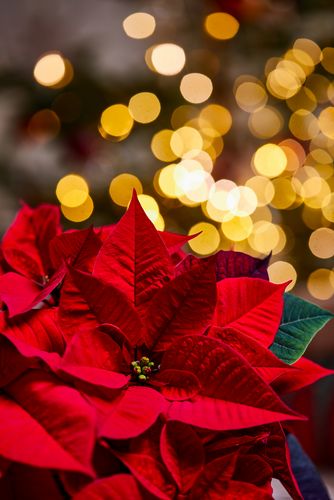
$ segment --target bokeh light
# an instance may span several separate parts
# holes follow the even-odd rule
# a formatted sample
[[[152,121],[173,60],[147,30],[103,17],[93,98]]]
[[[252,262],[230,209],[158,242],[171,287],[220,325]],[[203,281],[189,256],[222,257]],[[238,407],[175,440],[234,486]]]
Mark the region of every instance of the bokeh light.
[[[199,104],[204,102],[210,97],[213,90],[213,87],[211,79],[205,75],[200,73],[191,73],[184,76],[181,81],[180,86],[180,91],[184,99],[191,103]]]
[[[113,178],[109,186],[109,194],[113,202],[120,206],[124,207],[128,206],[132,196],[133,190],[135,190],[139,196],[143,191],[142,183],[135,175],[127,173],[123,173]]]
[[[166,43],[155,46],[152,50],[150,59],[155,71],[161,74],[166,76],[170,76],[175,75],[182,71],[186,61],[186,57],[183,48],[175,44],[170,43]]]
[[[239,23],[235,17],[230,14],[223,12],[217,12],[208,15],[205,20],[204,24],[206,32],[212,37],[219,40],[225,40],[233,38],[237,33],[239,29]]]
[[[334,230],[332,229],[322,227],[317,229],[313,231],[309,239],[309,247],[311,251],[315,256],[319,258],[324,259],[330,258],[334,256]]]
[[[35,80],[41,85],[48,87],[52,87],[61,83],[66,73],[66,66],[65,61],[61,54],[56,52],[52,53],[53,52],[42,55],[36,63],[35,67],[33,72]]]
[[[284,170],[287,164],[287,158],[283,150],[279,145],[268,143],[258,148],[254,155],[253,159],[253,163],[256,170],[259,174],[270,178],[275,177],[281,174]]]
[[[243,81],[237,88],[235,92],[235,97],[236,101],[240,108],[247,112],[254,112],[264,107],[268,99],[267,93],[263,85],[259,82],[247,81]]]
[[[218,229],[212,224],[205,222],[199,222],[191,227],[188,234],[191,235],[198,233],[201,233],[188,242],[191,249],[198,254],[203,255],[208,255],[216,251],[219,245],[220,241],[220,237]]]
[[[82,177],[78,175],[74,174],[70,174],[61,178],[58,182],[56,188],[56,195],[63,208],[67,207],[68,208],[82,207],[85,203],[89,195],[89,187],[86,180]],[[89,201],[88,204],[83,207],[83,213],[89,208]]]
[[[131,97],[128,107],[130,113],[133,119],[137,122],[146,124],[154,121],[158,117],[161,110],[160,102],[156,95],[150,92],[141,92]]]
[[[133,118],[130,113],[127,106],[120,104],[115,104],[110,106],[104,110],[101,116],[101,125],[106,134],[113,137],[122,137],[127,135],[131,130],[133,126],[134,122]]]
[[[151,14],[143,12],[135,12],[124,19],[123,24],[123,28],[126,34],[130,37],[136,39],[144,39],[150,36],[154,33],[156,25],[155,18]]]
[[[73,207],[62,205],[60,207],[63,214],[68,220],[78,223],[86,220],[93,214],[94,206],[92,198],[88,195],[84,203],[80,205]]]
[[[151,148],[152,152],[156,158],[160,160],[165,162],[169,162],[174,161],[179,156],[175,154],[171,148],[171,139],[174,131],[169,129],[163,129],[155,134],[152,138],[151,143]]]
[[[309,276],[307,282],[307,289],[311,296],[319,300],[327,300],[331,298],[334,294],[334,288],[333,271],[329,269],[323,268],[319,268],[312,272]]]

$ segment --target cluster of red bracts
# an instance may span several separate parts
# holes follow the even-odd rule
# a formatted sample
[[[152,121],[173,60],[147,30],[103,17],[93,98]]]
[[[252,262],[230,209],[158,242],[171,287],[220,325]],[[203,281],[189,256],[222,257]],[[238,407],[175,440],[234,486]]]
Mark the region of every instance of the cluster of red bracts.
[[[272,498],[271,479],[278,478],[293,498],[302,498],[291,470],[283,426],[294,420],[302,419],[281,400],[280,395],[303,387],[330,373],[302,357],[293,365],[285,364],[269,350],[281,322],[285,285],[270,284],[266,270],[267,262],[236,252],[221,252],[204,260],[185,255],[180,249],[187,237],[156,231],[134,196],[129,209],[116,226],[62,232],[57,207],[44,205],[34,209],[24,206],[1,243],[0,278],[1,324],[0,351],[0,498],[55,499],[194,499],[246,498],[259,500]]]

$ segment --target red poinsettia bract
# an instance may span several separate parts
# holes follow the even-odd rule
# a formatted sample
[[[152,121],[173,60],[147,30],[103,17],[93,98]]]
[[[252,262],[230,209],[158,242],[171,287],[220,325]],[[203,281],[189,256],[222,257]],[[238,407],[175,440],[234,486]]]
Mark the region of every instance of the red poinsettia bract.
[[[256,259],[237,252],[222,252],[205,259],[182,255],[180,248],[189,238],[157,231],[146,216],[134,194],[130,207],[119,223],[103,230],[61,231],[57,209],[44,205],[34,210],[25,205],[3,239],[0,284],[0,298],[2,302],[0,348],[0,498],[18,498],[21,491],[31,491],[31,498],[73,498],[77,499],[120,498],[200,499],[229,498],[271,499],[271,478],[279,478],[293,498],[302,498],[289,465],[289,454],[282,426],[285,422],[302,419],[283,402],[279,395],[302,387],[330,373],[303,358],[294,365],[285,364],[270,349],[281,323],[285,285],[270,284],[266,270],[267,260]]]

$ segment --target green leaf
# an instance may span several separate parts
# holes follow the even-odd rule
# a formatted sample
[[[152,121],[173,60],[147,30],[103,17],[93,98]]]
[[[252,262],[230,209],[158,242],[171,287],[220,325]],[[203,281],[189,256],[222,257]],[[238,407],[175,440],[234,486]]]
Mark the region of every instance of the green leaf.
[[[270,348],[273,353],[285,363],[292,364],[300,358],[304,353],[307,347],[315,335],[328,321],[334,317],[332,313],[321,308],[309,302],[290,294],[284,294],[284,308],[283,317],[278,331]]]

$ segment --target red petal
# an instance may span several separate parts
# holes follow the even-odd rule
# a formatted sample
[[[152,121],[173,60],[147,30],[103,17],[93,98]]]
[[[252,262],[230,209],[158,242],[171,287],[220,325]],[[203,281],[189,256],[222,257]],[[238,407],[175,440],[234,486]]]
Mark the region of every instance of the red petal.
[[[147,329],[145,342],[148,347],[156,351],[164,351],[179,338],[191,334],[203,334],[211,322],[216,302],[216,288],[214,276],[214,265],[213,261],[208,261],[186,273],[179,276],[169,283],[157,293],[151,302],[147,312]]]
[[[175,487],[168,478],[163,466],[158,461],[151,457],[143,454],[123,453],[115,453],[118,458],[127,466],[130,471],[146,490],[156,497],[162,500],[169,500],[175,497]]]
[[[109,323],[116,326],[122,330],[132,345],[140,343],[141,331],[142,326],[139,316],[131,303],[124,294],[112,285],[103,284],[99,279],[83,272],[71,269],[70,274],[73,279],[75,287],[63,290],[60,302],[60,324],[66,334],[70,337],[75,333],[89,328],[93,329],[100,324]]]
[[[52,241],[50,247],[50,252],[54,268],[58,268],[64,262],[70,263],[71,265],[83,270],[92,272],[92,269],[94,260],[101,246],[100,238],[95,234],[94,229],[90,227],[88,229],[68,231],[55,237]]]
[[[172,368],[181,370],[192,371],[196,376],[201,384],[201,394],[212,397],[256,407],[280,413],[295,415],[278,397],[274,391],[267,385],[245,359],[227,345],[215,339],[197,336],[187,336],[177,342],[165,353],[161,365],[162,369]]]
[[[192,486],[201,472],[203,467],[205,458],[204,449],[200,440],[197,435],[191,427],[180,422],[169,421],[162,430],[160,441],[160,446],[161,456],[167,468],[171,474],[181,493],[186,493]]]
[[[235,469],[236,461],[238,454],[236,453],[232,453],[222,457],[221,457],[213,461],[206,465],[204,470],[198,479],[190,495],[190,498],[204,498],[211,499],[225,498],[223,493],[226,488],[226,484],[232,477]]]
[[[72,500],[100,500],[104,499],[121,500],[145,500],[145,496],[142,495],[134,478],[129,474],[117,474],[112,476],[97,480],[91,483],[74,496]]]
[[[247,277],[260,278],[268,280],[268,276],[267,269],[270,256],[263,259],[255,258],[241,252],[229,251],[219,251],[216,256],[217,268],[217,281],[231,277]]]
[[[66,273],[66,267],[62,266],[52,277],[43,288],[31,280],[24,277],[16,273],[10,272],[5,274],[0,277],[0,298],[7,306],[9,313],[9,317],[21,314],[32,309],[50,295],[50,294],[59,284],[63,279]]]
[[[288,411],[284,412],[273,411],[224,400],[200,396],[198,396],[191,401],[175,402],[171,403],[167,413],[167,418],[171,420],[176,420],[202,428],[220,431],[244,429],[268,423],[289,420],[294,420],[301,419],[301,417],[291,415]]]
[[[102,246],[95,263],[94,274],[106,282],[111,283],[122,291],[136,306],[141,307],[150,299],[161,286],[173,276],[174,270],[167,250],[157,231],[143,210],[134,192],[129,208]]]
[[[290,463],[290,456],[285,435],[280,424],[275,424],[271,426],[271,433],[263,449],[263,455],[265,459],[271,466],[273,470],[273,474],[276,479],[279,479],[290,495],[296,500],[303,498],[293,474]]]
[[[71,381],[79,388],[86,388],[87,386],[94,386],[96,393],[99,388],[99,393],[106,397],[114,395],[114,390],[121,389],[129,383],[129,377],[119,373],[97,368],[73,365],[68,364],[64,365],[61,364],[58,372],[62,377]]]
[[[217,284],[218,294],[218,299],[214,322],[218,326],[230,327],[236,329],[261,343],[267,348],[271,345],[277,332],[281,320],[283,308],[283,294],[286,284],[277,285],[258,278],[229,278],[221,281]]]
[[[158,417],[166,408],[166,403],[164,398],[159,392],[147,387],[132,386],[125,390],[122,396],[110,402],[110,412],[106,417],[99,432],[100,436],[112,439],[126,439],[137,436],[141,434],[154,424]]]
[[[275,390],[281,393],[293,392],[314,383],[324,377],[334,374],[334,370],[327,369],[304,357],[302,357],[292,365],[294,369],[286,372],[275,380],[274,384]]]
[[[0,454],[9,459],[34,466],[64,470],[70,470],[88,474],[92,474],[90,463],[95,437],[95,416],[91,407],[74,389],[62,385],[53,376],[33,370],[6,388],[13,400],[1,396]]]
[[[191,398],[197,395],[200,390],[200,384],[198,378],[193,373],[183,370],[168,369],[160,371],[153,379],[151,384],[159,386],[160,391],[167,399],[174,400],[183,400]]]
[[[91,411],[83,399],[79,400],[79,395],[73,398],[74,389],[67,389],[71,396],[64,407],[65,399],[61,405],[58,394],[56,400],[51,402],[51,396],[47,391],[52,387],[44,385],[43,389],[40,384],[40,390],[46,390],[46,394],[36,397],[36,393],[31,392],[28,387],[24,387],[27,393],[25,397],[25,409],[15,402],[3,396],[0,397],[0,451],[1,455],[16,462],[20,462],[37,467],[74,471],[92,474],[86,449],[91,453],[94,427],[91,426]],[[12,386],[10,392],[21,400],[17,393],[24,389]],[[51,395],[56,396],[53,389]],[[87,407],[84,412],[84,403]]]
[[[35,280],[50,274],[51,266],[49,255],[49,244],[52,238],[58,234],[61,230],[59,222],[60,216],[59,208],[55,206],[45,204],[33,209],[26,205],[21,209],[13,223],[4,236],[2,244],[3,255],[12,268],[24,275]]]
[[[124,366],[122,358],[122,351],[119,345],[107,334],[98,330],[91,331],[89,330],[73,336],[67,346],[62,362],[62,366],[71,365],[79,365],[104,369],[105,370],[122,372]]]
[[[2,332],[15,346],[23,356],[29,357],[33,356],[37,356],[43,359],[49,359],[50,357],[44,355],[47,353],[55,353],[62,354],[65,347],[64,339],[61,331],[58,326],[57,319],[57,308],[35,310],[28,312],[23,315],[8,320],[6,327]]]

